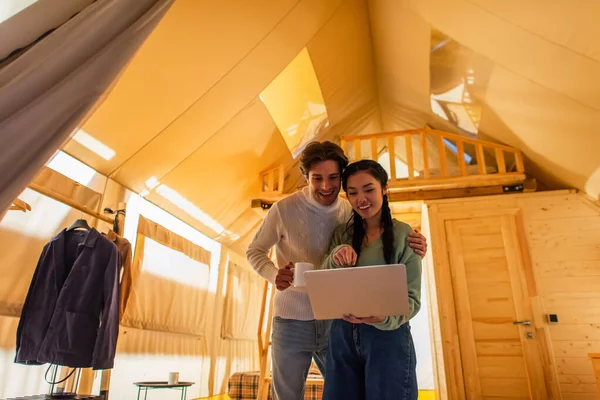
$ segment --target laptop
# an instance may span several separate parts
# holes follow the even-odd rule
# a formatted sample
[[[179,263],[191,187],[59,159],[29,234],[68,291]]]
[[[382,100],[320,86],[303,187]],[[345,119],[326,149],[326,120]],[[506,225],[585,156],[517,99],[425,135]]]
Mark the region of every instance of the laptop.
[[[309,296],[314,315],[317,320],[341,319],[345,315],[351,314],[358,317],[408,315],[409,309],[406,267],[403,263],[393,265],[383,265],[307,271],[303,274],[306,282],[306,290]]]

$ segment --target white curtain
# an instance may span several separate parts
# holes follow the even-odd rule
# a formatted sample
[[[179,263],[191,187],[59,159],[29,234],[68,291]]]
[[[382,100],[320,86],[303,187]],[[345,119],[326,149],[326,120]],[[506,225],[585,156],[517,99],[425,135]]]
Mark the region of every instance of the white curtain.
[[[0,149],[0,210],[5,210],[33,178],[36,173],[102,99],[114,83],[119,74],[168,10],[174,0],[97,0],[51,32],[32,44],[11,40],[13,46],[27,47],[0,60],[0,129],[3,145]],[[3,38],[24,38],[24,31],[32,31],[39,22],[40,6],[50,15],[58,2],[52,1],[42,1],[32,5],[37,12],[30,19],[21,17],[29,15],[27,8],[24,15],[17,14],[0,25]],[[11,50],[10,42],[4,52]]]
[[[228,268],[226,293],[221,334],[224,339],[245,340],[257,340],[260,313],[264,287],[264,280],[258,275],[247,267],[240,266],[234,263],[230,262]]]
[[[140,216],[132,274],[132,286],[127,308],[123,316],[122,325],[144,330],[151,330],[184,334],[201,337],[205,335],[206,305],[210,275],[210,252],[157,224]]]

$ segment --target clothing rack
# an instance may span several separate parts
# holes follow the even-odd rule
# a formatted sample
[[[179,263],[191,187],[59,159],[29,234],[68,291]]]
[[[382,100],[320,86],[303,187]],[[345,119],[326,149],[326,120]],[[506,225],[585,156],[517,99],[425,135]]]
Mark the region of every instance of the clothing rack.
[[[30,183],[29,188],[39,193],[69,206],[77,210],[87,214],[104,222],[111,224],[116,233],[122,235],[125,215],[126,203],[119,203],[116,212],[109,208],[105,208],[105,213],[116,215],[112,218],[90,209],[78,203],[67,197],[52,191],[42,186],[35,183]],[[103,370],[101,378],[101,394],[103,394],[105,400],[108,400],[108,388],[110,383],[111,371],[109,370]],[[76,370],[77,377],[74,385],[76,393],[78,390],[79,382],[81,378],[81,369]],[[54,385],[52,385],[51,391],[54,391]],[[65,383],[62,381],[61,385]]]
[[[90,209],[78,203],[67,197],[54,192],[40,185],[33,183],[29,184],[29,188],[41,194],[51,198],[67,205],[102,221],[113,225],[113,219],[98,212]]]

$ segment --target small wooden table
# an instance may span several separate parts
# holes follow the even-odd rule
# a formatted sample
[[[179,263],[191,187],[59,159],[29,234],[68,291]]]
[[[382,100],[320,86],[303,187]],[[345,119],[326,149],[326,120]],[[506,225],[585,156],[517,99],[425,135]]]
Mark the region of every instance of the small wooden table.
[[[175,389],[181,391],[181,400],[185,400],[187,393],[187,388],[193,385],[193,382],[179,382],[176,384],[170,384],[166,381],[154,381],[150,382],[138,382],[134,383],[138,388],[138,392],[137,399],[140,400],[141,392],[144,391],[144,395],[143,399],[145,400],[147,397],[148,390],[165,389]]]
[[[600,391],[600,353],[591,353],[588,355],[592,361],[594,373],[595,373],[596,382],[598,389],[599,393]]]

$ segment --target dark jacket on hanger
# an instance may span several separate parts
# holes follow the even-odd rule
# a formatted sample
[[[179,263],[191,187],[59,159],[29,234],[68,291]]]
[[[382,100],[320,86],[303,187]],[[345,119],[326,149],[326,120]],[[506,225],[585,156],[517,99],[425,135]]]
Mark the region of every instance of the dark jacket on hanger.
[[[121,263],[120,256],[115,245],[96,230],[88,231],[61,231],[44,247],[33,277],[23,308],[17,331],[17,345],[15,362],[33,365],[48,363],[79,368],[109,369],[113,367],[119,326],[119,270]]]

